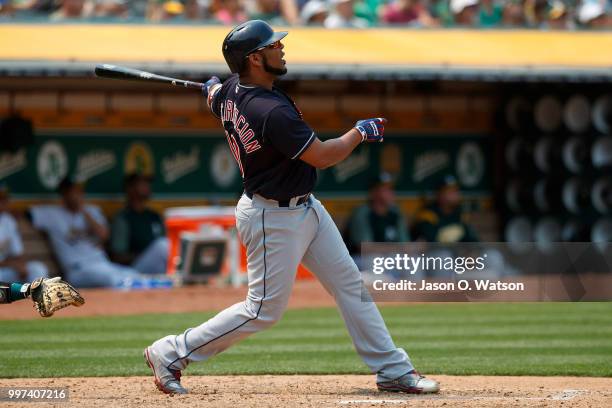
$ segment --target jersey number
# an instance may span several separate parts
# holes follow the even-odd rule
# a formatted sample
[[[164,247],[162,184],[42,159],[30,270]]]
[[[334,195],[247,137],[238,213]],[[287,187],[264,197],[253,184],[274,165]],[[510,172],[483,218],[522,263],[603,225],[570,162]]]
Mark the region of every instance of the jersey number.
[[[225,134],[232,154],[238,165],[241,173],[242,178],[244,178],[244,171],[241,159],[239,146],[237,140],[237,136],[232,130],[231,134],[225,129]]]

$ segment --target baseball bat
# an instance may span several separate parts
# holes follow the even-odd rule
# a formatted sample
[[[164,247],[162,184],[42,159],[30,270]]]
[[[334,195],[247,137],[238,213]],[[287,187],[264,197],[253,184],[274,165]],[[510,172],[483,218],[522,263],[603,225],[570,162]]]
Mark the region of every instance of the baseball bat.
[[[145,81],[170,84],[176,86],[181,86],[187,88],[202,90],[204,84],[180,79],[163,76],[141,70],[108,64],[102,64],[95,67],[95,74],[99,77],[124,80]]]

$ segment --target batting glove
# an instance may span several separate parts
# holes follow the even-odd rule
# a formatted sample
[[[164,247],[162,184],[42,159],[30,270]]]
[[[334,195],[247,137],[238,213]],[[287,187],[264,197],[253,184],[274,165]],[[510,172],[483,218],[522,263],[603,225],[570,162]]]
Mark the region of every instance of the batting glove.
[[[369,142],[382,142],[384,134],[384,124],[388,121],[384,118],[373,118],[369,119],[361,120],[356,122],[355,127],[358,130],[362,137],[362,142],[366,141]]]
[[[207,82],[203,84],[202,88],[202,92],[204,97],[207,97],[211,88],[212,87],[217,84],[221,84],[221,82],[219,78],[215,76],[212,76]]]

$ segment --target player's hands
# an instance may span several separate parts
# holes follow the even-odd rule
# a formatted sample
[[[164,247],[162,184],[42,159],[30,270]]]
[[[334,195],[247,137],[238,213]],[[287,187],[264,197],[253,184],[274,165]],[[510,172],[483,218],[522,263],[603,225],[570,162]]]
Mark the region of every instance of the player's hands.
[[[358,130],[362,137],[362,142],[382,142],[384,134],[384,124],[388,121],[384,118],[372,118],[370,119],[360,120],[356,122],[355,127]]]
[[[208,97],[211,87],[217,84],[221,84],[221,82],[219,78],[215,76],[213,76],[206,82],[205,82],[202,88],[202,92],[204,97]]]
[[[61,280],[59,276],[51,279],[39,278],[32,282],[29,287],[30,295],[35,307],[42,317],[50,317],[56,311],[71,305],[77,306],[81,306],[86,302],[75,288],[66,282]]]

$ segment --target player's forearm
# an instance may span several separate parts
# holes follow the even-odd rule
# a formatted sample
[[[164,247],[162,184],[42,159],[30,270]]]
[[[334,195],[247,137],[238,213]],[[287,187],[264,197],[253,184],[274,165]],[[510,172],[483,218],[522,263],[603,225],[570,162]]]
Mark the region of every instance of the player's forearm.
[[[98,224],[94,222],[94,223],[90,225],[91,230],[94,234],[101,242],[105,242],[107,241],[109,237],[109,233],[108,228],[102,225]]]
[[[362,142],[362,137],[358,131],[353,128],[342,136],[322,142],[321,162],[319,168],[325,168],[330,167],[342,161],[349,156],[352,151]]]
[[[106,242],[109,236],[109,231],[107,227],[97,222],[87,211],[83,211],[85,219],[91,231],[101,242]]]

